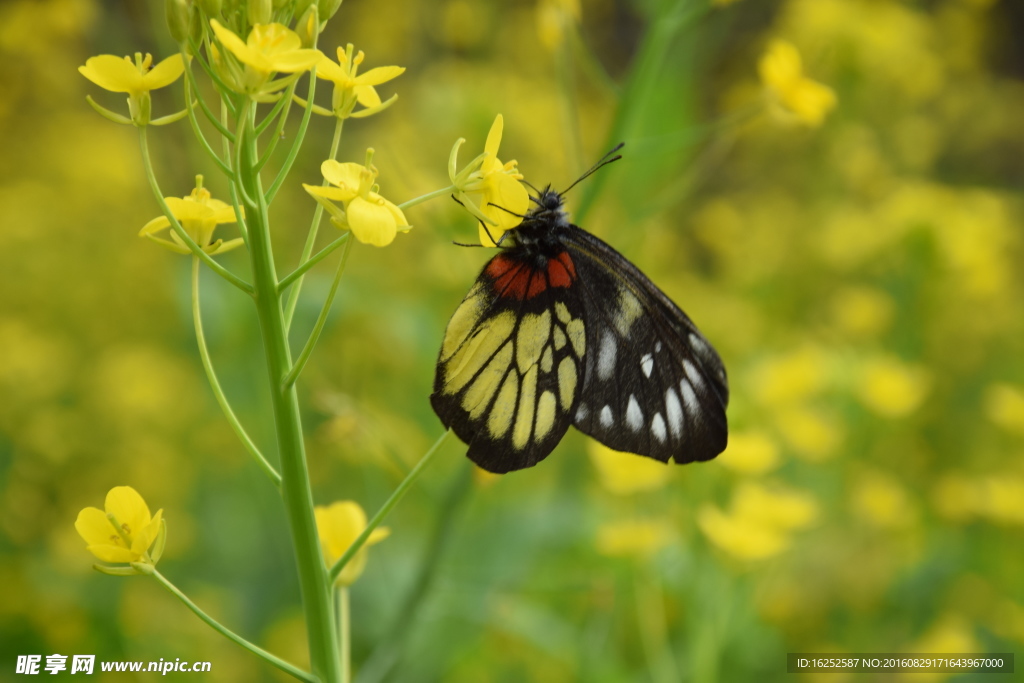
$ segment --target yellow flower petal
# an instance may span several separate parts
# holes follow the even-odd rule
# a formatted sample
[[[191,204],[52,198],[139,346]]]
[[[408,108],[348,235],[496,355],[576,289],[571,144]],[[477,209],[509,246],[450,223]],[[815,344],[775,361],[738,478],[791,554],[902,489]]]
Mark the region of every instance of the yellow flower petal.
[[[212,212],[206,205],[191,200],[187,198],[167,197],[165,201],[172,214],[180,221],[193,220],[205,220],[209,218]]]
[[[141,495],[130,486],[119,486],[111,489],[106,496],[105,505],[106,512],[116,518],[127,535],[132,538],[151,522],[151,517],[149,509]]]
[[[502,137],[503,131],[503,117],[499,113],[492,124],[487,137],[484,148],[485,153],[492,157],[496,157]]]
[[[184,72],[184,63],[181,53],[170,56],[158,64],[148,73],[143,78],[145,89],[150,90],[158,89],[169,85],[178,79]]]
[[[381,84],[391,80],[399,76],[406,70],[404,67],[392,66],[372,68],[355,78],[356,84],[364,86],[372,86]]]
[[[123,58],[112,55],[99,55],[88,59],[85,65],[78,68],[79,72],[88,79],[103,89],[114,92],[139,92],[145,89],[143,85],[143,79],[136,66],[131,62]]]
[[[380,106],[381,100],[377,92],[372,86],[364,85],[356,85],[353,89],[358,102],[362,105],[367,108]]]
[[[675,469],[653,459],[616,451],[592,439],[587,445],[588,455],[597,472],[599,480],[606,490],[617,495],[626,495],[639,492],[654,490],[665,486],[670,480]]]
[[[489,178],[483,197],[481,209],[483,213],[495,223],[501,231],[516,227],[522,220],[521,215],[525,214],[529,207],[529,194],[519,181],[504,173],[493,173]]]
[[[252,49],[233,32],[223,26],[215,19],[211,19],[210,24],[217,38],[225,49],[231,52],[244,63],[251,63],[259,60],[258,53]]]
[[[303,186],[309,194],[326,198],[338,201],[348,201],[355,197],[357,193],[353,189],[328,186],[326,187],[303,184]]]
[[[395,219],[397,228],[400,230],[409,228],[409,224],[401,209],[398,206],[386,199],[382,198],[381,199],[384,203],[384,205],[391,213]]]
[[[74,525],[77,532],[89,545],[112,545],[123,544],[119,535],[110,522],[105,512],[94,507],[88,507],[80,511]]]
[[[349,189],[355,192],[360,186],[361,174],[364,168],[361,164],[351,162],[343,163],[332,160],[325,160],[321,166],[321,171],[324,178],[334,185],[343,188]]]
[[[90,545],[86,547],[93,555],[103,562],[118,563],[127,563],[139,560],[139,555],[127,548],[109,545],[97,544],[99,545]]]
[[[397,233],[397,225],[395,217],[389,209],[381,203],[366,200],[361,197],[355,197],[346,207],[348,222],[354,236],[361,242],[380,247],[386,246],[393,241]]]
[[[170,222],[166,216],[159,216],[149,221],[138,233],[139,237],[150,235],[170,227]]]
[[[159,532],[162,519],[162,509],[157,511],[151,522],[137,532],[132,539],[132,551],[140,556],[148,551],[155,540]]]

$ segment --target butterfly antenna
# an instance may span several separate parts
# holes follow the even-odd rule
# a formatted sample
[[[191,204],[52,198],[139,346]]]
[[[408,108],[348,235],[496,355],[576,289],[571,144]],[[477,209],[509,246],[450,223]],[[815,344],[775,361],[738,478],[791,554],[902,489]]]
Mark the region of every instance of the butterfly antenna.
[[[522,178],[521,182],[526,185],[537,194],[540,194],[540,191],[534,186],[529,182]]]
[[[624,147],[625,142],[621,142],[608,152],[593,166],[582,175],[568,187],[559,193],[559,195],[564,195],[579,183],[591,175],[604,166],[609,164],[622,158],[622,155],[611,156]]]

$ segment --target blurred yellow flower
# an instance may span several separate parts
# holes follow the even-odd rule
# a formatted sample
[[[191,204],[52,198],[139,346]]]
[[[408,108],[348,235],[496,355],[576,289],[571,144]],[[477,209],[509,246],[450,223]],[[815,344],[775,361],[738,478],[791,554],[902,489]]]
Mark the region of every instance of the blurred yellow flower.
[[[151,53],[143,56],[137,52],[135,60],[128,56],[122,58],[112,55],[101,55],[89,58],[84,66],[79,66],[78,71],[85,77],[107,91],[128,93],[133,96],[169,85],[178,79],[184,72],[184,62],[181,54],[172,55],[151,68],[153,59]]]
[[[886,292],[866,286],[851,286],[836,292],[831,301],[832,317],[837,327],[843,334],[861,337],[873,337],[884,331],[890,323],[895,313],[895,305],[891,297]]]
[[[830,378],[831,360],[824,350],[818,345],[808,343],[795,350],[766,359],[755,367],[750,384],[754,390],[756,399],[763,405],[772,406],[796,402],[820,393],[827,385]]]
[[[879,472],[870,472],[861,476],[853,489],[851,497],[851,508],[855,515],[875,526],[889,528],[899,528],[913,525],[917,520],[917,510],[904,487],[891,477]]]
[[[778,467],[780,463],[779,448],[775,441],[768,435],[762,431],[755,430],[731,434],[727,448],[718,458],[719,463],[736,472],[743,474],[757,475],[766,473]]]
[[[331,213],[333,223],[341,229],[350,229],[358,241],[380,247],[388,245],[393,241],[398,231],[407,232],[410,227],[401,209],[377,193],[378,186],[374,183],[379,172],[370,162],[374,150],[368,149],[366,165],[354,163],[341,163],[334,160],[325,160],[321,167],[322,175],[335,187],[326,187],[303,184],[304,189]],[[343,211],[329,200],[341,201],[345,205]]]
[[[922,368],[905,364],[899,359],[893,356],[881,356],[867,360],[862,368],[858,382],[858,396],[863,403],[874,412],[884,417],[897,418],[906,416],[918,408],[927,395],[930,387],[930,377],[928,372]]]
[[[562,43],[572,26],[580,21],[581,11],[579,0],[539,0],[537,7],[537,23],[539,36],[542,44],[549,49],[554,49]]]
[[[939,618],[926,632],[913,643],[908,645],[904,651],[926,653],[965,653],[984,652],[984,647],[974,635],[974,628],[968,620],[956,613],[947,613]],[[927,682],[945,680],[953,675],[948,673],[930,673],[921,672],[907,677],[903,680],[923,681]]]
[[[184,73],[184,62],[181,54],[172,55],[152,68],[152,54],[135,53],[134,60],[128,56],[122,58],[112,55],[101,55],[89,58],[84,66],[78,68],[80,73],[95,84],[109,91],[128,93],[130,118],[125,118],[97,104],[91,97],[86,97],[89,104],[99,113],[110,120],[120,123],[131,123],[137,126],[161,125],[178,120],[187,114],[187,110],[151,122],[151,100],[149,91],[170,85]]]
[[[807,406],[794,406],[780,411],[776,416],[776,425],[783,438],[796,454],[812,461],[822,461],[834,455],[841,443],[843,437],[842,424],[832,415],[821,410]]]
[[[1009,431],[1024,435],[1024,391],[1017,387],[1003,383],[996,383],[989,386],[986,390],[984,400],[984,411],[990,421]]]
[[[75,523],[76,530],[87,543],[87,549],[101,561],[113,563],[124,563],[141,562],[154,565],[159,559],[167,526],[162,517],[162,510],[158,510],[155,516],[151,516],[149,509],[142,497],[132,487],[120,486],[110,489],[105,500],[105,511],[91,506],[80,511]],[[152,556],[149,549],[159,540]]]
[[[837,100],[834,91],[830,88],[804,76],[801,58],[797,48],[788,42],[779,39],[772,41],[759,63],[759,74],[773,104],[785,120],[794,120],[814,128],[820,125],[829,111],[835,107]]]
[[[393,104],[398,98],[397,93],[383,103],[374,86],[382,84],[396,78],[406,71],[404,67],[392,66],[378,67],[357,75],[359,65],[364,61],[365,55],[361,50],[353,56],[353,44],[348,44],[346,49],[337,48],[338,63],[323,55],[317,65],[317,77],[333,82],[332,112],[314,105],[314,112],[324,115],[332,115],[342,119],[367,117],[379,112]],[[365,107],[358,111],[353,111],[357,103]]]
[[[253,94],[268,94],[284,88],[290,83],[289,79],[267,83],[274,73],[298,74],[307,71],[316,64],[323,56],[319,50],[303,48],[299,35],[280,23],[255,24],[244,43],[235,33],[224,27],[215,19],[211,19],[210,24],[221,45],[247,67],[242,76],[223,63],[218,52],[213,54],[214,60],[229,71],[224,74],[232,86],[241,92]]]
[[[210,192],[202,187],[202,176],[197,176],[197,185],[189,196],[183,198],[166,197],[165,202],[186,233],[208,254],[213,255],[227,252],[241,246],[244,242],[242,238],[236,238],[226,242],[221,239],[211,240],[217,224],[236,222],[236,216],[232,207],[224,202],[212,198]],[[193,253],[180,237],[172,230],[170,234],[171,240],[155,237],[154,234],[170,227],[170,220],[163,215],[150,220],[138,233],[140,237],[145,237],[164,248],[180,254],[188,255]]]
[[[816,521],[820,513],[817,501],[808,493],[776,487],[770,488],[759,484],[748,483],[739,487],[734,494],[729,514],[710,504],[704,505],[698,513],[698,526],[711,542],[727,553],[740,560],[761,560],[775,555],[786,549],[790,542],[789,533],[809,526]]]
[[[520,223],[529,206],[529,195],[520,182],[523,176],[519,173],[515,159],[503,164],[497,156],[503,132],[503,117],[499,113],[493,123],[486,140],[484,153],[475,159],[461,171],[457,171],[457,152],[466,139],[461,138],[453,145],[449,161],[449,177],[455,188],[455,197],[473,215],[480,221],[480,239],[483,246],[494,246],[504,233]]]
[[[329,568],[342,556],[365,529],[367,525],[367,517],[361,506],[353,501],[339,501],[327,506],[315,506],[314,513],[326,564]],[[372,531],[365,543],[346,565],[337,578],[337,583],[344,586],[352,585],[363,572],[367,561],[367,548],[384,540],[391,533],[387,527],[378,527]]]
[[[673,527],[660,520],[624,520],[601,525],[597,531],[596,545],[598,552],[608,557],[648,557],[672,542],[674,535]]]
[[[659,461],[629,453],[625,453],[613,450],[595,440],[588,440],[587,452],[597,472],[599,480],[608,491],[617,495],[626,495],[637,492],[654,490],[663,486],[672,478],[673,467]]]

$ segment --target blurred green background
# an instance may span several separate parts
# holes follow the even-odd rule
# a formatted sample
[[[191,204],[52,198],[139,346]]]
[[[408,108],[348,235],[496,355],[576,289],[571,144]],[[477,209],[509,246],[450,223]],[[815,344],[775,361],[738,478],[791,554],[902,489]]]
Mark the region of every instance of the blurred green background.
[[[1022,250],[1024,8],[1014,0],[744,0],[711,6],[663,0],[581,0],[494,2],[486,0],[346,0],[319,43],[326,52],[349,41],[367,52],[365,67],[398,64],[409,71],[380,90],[401,97],[386,113],[346,124],[340,159],[356,161],[373,145],[383,194],[398,203],[445,185],[448,149],[463,136],[465,161],[478,153],[495,114],[506,118],[501,159],[516,159],[529,182],[564,187],[615,142],[625,140],[624,158],[569,194],[584,226],[618,247],[688,312],[722,354],[731,376],[731,448],[714,462],[677,468],[609,457],[573,431],[539,467],[494,479],[472,472],[454,438],[389,520],[392,537],[372,549],[367,571],[353,589],[354,655],[359,681],[783,681],[786,652],[1013,652],[1024,642],[1024,336]],[[188,262],[135,236],[158,211],[144,179],[134,131],[99,118],[84,102],[86,93],[119,110],[122,96],[100,92],[75,71],[95,53],[171,55],[161,3],[78,0],[9,0],[0,5],[0,120],[4,129],[0,188],[0,678],[8,680],[18,654],[96,654],[99,660],[210,660],[216,682],[284,678],[208,629],[151,580],[98,575],[72,524],[114,485],[132,485],[168,520],[169,538],[161,569],[199,604],[246,637],[299,664],[306,658],[298,592],[282,506],[221,417],[197,358],[189,308]],[[489,253],[451,245],[476,238],[473,219],[442,198],[407,211],[415,229],[385,249],[356,245],[327,331],[300,383],[317,502],[353,498],[372,513],[442,430],[427,401],[443,328]],[[256,441],[271,449],[265,374],[254,313],[247,299],[206,273],[203,298],[207,337],[223,384]],[[831,87],[838,103],[817,128],[778,114],[758,77],[758,61],[775,38],[797,46],[807,77]],[[286,271],[295,263],[314,206],[298,182],[319,182],[331,125],[315,117],[305,149],[273,210],[278,260]],[[166,194],[185,196],[199,171],[217,198],[226,190],[183,122],[151,131],[151,143]],[[329,266],[308,278],[294,331],[300,345],[329,286]],[[181,108],[180,84],[154,95],[155,116]],[[220,258],[237,272],[248,272],[243,249]]]

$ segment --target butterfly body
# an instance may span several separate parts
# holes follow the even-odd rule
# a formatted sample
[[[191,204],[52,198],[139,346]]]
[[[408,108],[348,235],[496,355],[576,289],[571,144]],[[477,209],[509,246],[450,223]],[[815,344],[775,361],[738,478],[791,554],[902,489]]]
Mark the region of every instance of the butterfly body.
[[[727,433],[725,410],[729,392],[723,362],[686,315],[634,265],[604,242],[569,222],[560,193],[547,189],[533,199],[536,205],[519,226],[506,232],[498,242],[503,251],[490,260],[448,324],[438,363],[431,403],[442,422],[469,445],[468,456],[485,470],[502,473],[535,465],[553,450],[571,425],[614,449],[679,463],[711,459],[725,448]]]

